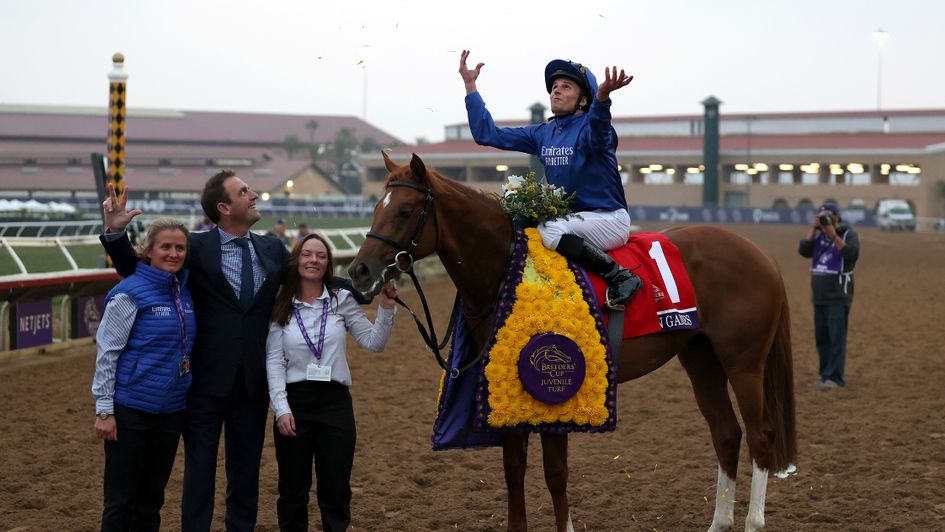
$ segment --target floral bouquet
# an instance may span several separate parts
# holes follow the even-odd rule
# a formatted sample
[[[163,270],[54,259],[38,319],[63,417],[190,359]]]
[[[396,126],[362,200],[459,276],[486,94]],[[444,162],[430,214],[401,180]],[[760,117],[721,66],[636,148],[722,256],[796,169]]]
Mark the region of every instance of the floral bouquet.
[[[570,204],[576,194],[566,195],[564,189],[538,180],[534,172],[530,172],[525,176],[510,175],[508,179],[508,183],[502,187],[503,193],[498,199],[505,211],[509,213],[514,222],[525,227],[535,227],[550,220],[567,216],[572,212]]]

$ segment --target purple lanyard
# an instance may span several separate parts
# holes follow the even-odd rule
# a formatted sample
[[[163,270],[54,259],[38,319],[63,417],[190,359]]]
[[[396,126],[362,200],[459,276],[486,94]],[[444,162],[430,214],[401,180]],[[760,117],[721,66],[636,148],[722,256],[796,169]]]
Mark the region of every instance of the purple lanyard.
[[[172,294],[176,309],[181,333],[181,349],[183,362],[189,360],[189,354],[187,353],[188,337],[186,325],[184,308],[180,296],[180,290],[179,281],[175,278],[172,288]]]
[[[297,324],[302,334],[309,349],[318,361],[322,354],[324,343],[326,324],[327,326],[329,299],[325,298],[322,304],[322,313],[320,323],[320,329],[317,348],[313,343],[304,325],[298,308],[294,309],[294,313]]]

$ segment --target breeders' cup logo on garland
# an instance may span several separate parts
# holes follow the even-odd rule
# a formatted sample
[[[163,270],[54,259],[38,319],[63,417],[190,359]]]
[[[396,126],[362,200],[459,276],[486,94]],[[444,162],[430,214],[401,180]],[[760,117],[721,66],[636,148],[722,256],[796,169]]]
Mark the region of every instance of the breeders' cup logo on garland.
[[[519,376],[525,390],[536,399],[547,404],[559,404],[569,399],[577,393],[584,381],[586,369],[583,353],[574,341],[567,337],[552,333],[544,333],[534,336],[520,353],[518,364]]]

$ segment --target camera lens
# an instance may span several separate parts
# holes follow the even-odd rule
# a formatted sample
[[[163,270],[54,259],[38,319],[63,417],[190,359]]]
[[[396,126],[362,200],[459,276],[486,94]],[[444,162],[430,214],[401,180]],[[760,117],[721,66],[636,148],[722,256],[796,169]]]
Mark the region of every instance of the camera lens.
[[[821,225],[831,225],[832,221],[830,216],[826,214],[824,214],[819,216],[819,221]]]

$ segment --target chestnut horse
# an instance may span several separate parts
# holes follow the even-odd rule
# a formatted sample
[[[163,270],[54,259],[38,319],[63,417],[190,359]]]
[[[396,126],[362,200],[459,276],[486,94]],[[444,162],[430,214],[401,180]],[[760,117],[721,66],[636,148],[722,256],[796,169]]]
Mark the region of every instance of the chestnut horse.
[[[784,284],[775,261],[747,239],[715,227],[686,227],[666,230],[665,235],[678,246],[695,291],[701,328],[643,336],[624,341],[616,356],[618,382],[624,382],[649,374],[677,355],[691,381],[698,406],[708,424],[718,461],[717,493],[711,531],[731,530],[734,523],[734,495],[742,432],[727,391],[730,384],[743,420],[753,469],[746,530],[758,530],[764,527],[764,508],[768,473],[793,468],[796,452],[793,377],[789,315]],[[486,325],[472,332],[472,352],[479,352],[489,339],[494,303],[506,268],[514,224],[492,195],[474,190],[426,168],[416,154],[407,166],[398,166],[383,154],[389,174],[386,183],[387,194],[376,205],[371,231],[348,270],[357,290],[375,294],[386,279],[411,266],[413,260],[437,253],[463,301],[465,316],[486,316]],[[541,434],[546,485],[551,492],[557,531],[573,531],[567,499],[567,434]],[[524,491],[528,432],[507,434],[503,440],[503,458],[508,496],[508,530],[526,530]]]

